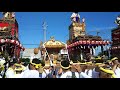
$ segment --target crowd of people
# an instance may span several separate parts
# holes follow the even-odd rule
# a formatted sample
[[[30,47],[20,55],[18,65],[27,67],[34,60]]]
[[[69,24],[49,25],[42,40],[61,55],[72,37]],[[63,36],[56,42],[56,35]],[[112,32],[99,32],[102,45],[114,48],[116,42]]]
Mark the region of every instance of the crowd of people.
[[[5,62],[2,60],[0,60],[0,74],[1,78],[120,78],[120,65],[119,61],[117,57],[112,58],[111,60],[107,60],[105,61],[101,59],[101,57],[97,56],[99,57],[92,59],[94,60],[88,61],[90,62],[84,61],[80,62],[76,60],[70,60],[70,62],[68,58],[65,58],[61,60],[52,61],[52,65],[49,60],[44,61],[37,58],[32,58],[34,59],[30,60],[29,64],[25,64],[24,62],[21,62],[16,59],[15,58],[11,60],[5,65]]]

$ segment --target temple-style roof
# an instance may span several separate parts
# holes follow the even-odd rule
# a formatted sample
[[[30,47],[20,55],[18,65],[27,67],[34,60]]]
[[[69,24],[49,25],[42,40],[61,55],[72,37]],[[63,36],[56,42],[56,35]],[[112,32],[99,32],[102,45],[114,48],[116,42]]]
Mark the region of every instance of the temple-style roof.
[[[64,48],[65,47],[65,43],[55,40],[54,37],[51,37],[51,39],[44,43],[44,46],[47,48]]]

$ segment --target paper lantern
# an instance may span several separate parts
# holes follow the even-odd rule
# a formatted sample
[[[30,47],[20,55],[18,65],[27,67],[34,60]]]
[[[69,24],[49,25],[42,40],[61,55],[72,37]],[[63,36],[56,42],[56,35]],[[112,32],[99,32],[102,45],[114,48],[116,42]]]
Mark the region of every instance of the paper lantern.
[[[79,41],[75,42],[78,44],[76,45],[79,45]]]
[[[95,41],[91,41],[91,44],[95,44]]]
[[[100,44],[103,44],[103,41],[99,41]]]
[[[83,44],[86,44],[86,41],[83,41]]]
[[[15,40],[10,40],[10,44],[11,43],[15,44]]]
[[[82,41],[79,41],[79,44],[82,44]]]
[[[95,44],[99,45],[99,41],[96,41]]]
[[[4,39],[0,39],[0,43],[5,43],[5,40]]]
[[[20,44],[20,47],[22,47],[22,44]]]
[[[6,43],[10,43],[8,42],[11,40],[7,39],[5,41]]]
[[[90,41],[87,41],[87,44],[90,44]]]

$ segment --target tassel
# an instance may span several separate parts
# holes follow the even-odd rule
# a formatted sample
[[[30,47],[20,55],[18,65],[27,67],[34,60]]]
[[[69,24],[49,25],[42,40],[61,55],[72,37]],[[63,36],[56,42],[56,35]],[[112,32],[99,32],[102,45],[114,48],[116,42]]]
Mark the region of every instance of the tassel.
[[[92,48],[90,48],[90,53],[92,56]]]
[[[95,55],[95,48],[93,48],[93,55]]]

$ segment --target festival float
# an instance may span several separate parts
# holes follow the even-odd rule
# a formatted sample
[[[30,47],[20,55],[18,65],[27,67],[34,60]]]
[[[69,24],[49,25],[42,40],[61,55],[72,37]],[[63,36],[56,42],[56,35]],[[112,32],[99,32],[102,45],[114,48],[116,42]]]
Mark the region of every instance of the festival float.
[[[80,16],[78,12],[74,12],[71,16],[71,20],[72,22],[70,26],[69,27],[69,40],[67,40],[67,47],[69,54],[70,59],[73,60],[73,59],[76,60],[83,60],[84,58],[89,56],[90,55],[95,55],[95,52],[98,47],[102,48],[101,49],[101,53],[102,52],[104,51],[104,47],[109,45],[112,42],[105,40],[104,40],[99,36],[95,36],[86,34],[86,29],[85,18],[82,19],[82,22],[80,22]]]
[[[120,15],[116,18],[115,22],[117,25],[118,26],[111,31],[112,39],[112,44],[110,48],[112,58],[113,57],[118,57],[120,60]]]
[[[41,49],[42,55],[44,58],[45,59],[47,55],[48,58],[54,60],[52,61],[56,60],[54,61],[58,60],[59,56],[61,50],[66,47],[66,44],[60,41],[54,39],[56,38],[52,37],[51,36],[50,40],[47,41],[42,44],[42,48]]]
[[[15,13],[13,12],[2,12],[3,16],[4,17],[0,19],[0,51],[2,55],[8,56],[12,58],[12,57],[19,58],[20,56],[20,51],[25,49],[20,42],[19,38],[17,37],[19,36],[18,33],[18,23],[16,19],[15,18]]]

